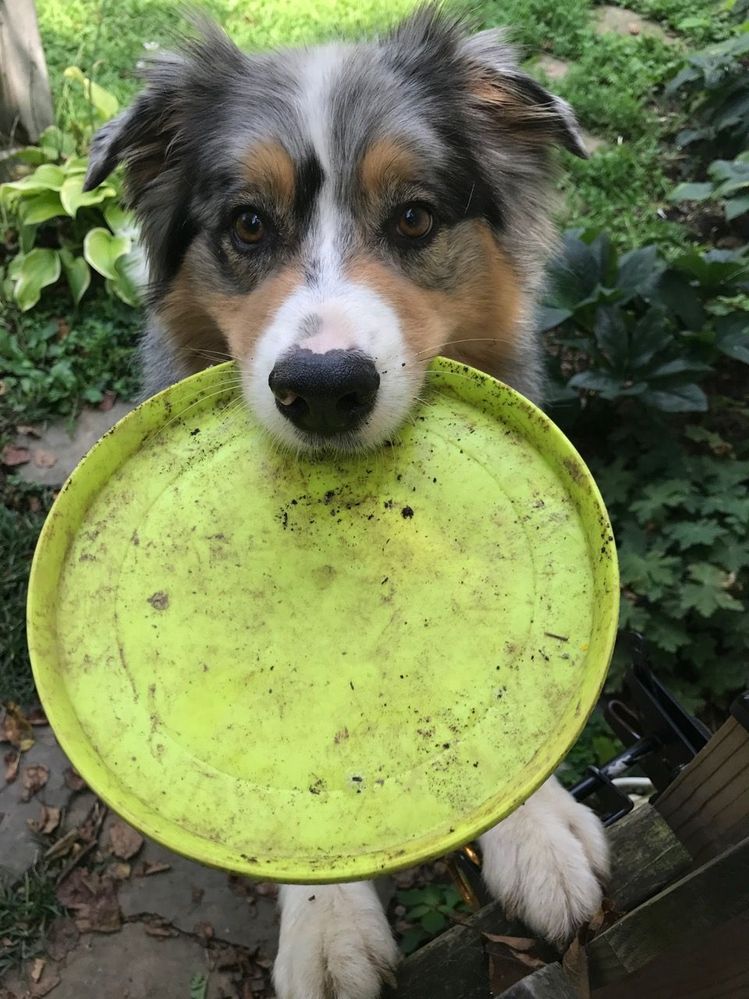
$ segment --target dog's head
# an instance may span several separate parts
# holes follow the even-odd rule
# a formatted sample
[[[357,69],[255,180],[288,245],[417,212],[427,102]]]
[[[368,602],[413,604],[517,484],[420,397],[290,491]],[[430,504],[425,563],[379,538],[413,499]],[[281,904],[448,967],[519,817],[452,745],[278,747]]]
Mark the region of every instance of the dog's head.
[[[150,262],[153,310],[186,371],[205,367],[208,359],[229,353],[239,361],[247,400],[272,434],[294,446],[359,447],[381,443],[401,423],[418,392],[429,358],[443,352],[499,375],[530,395],[538,390],[538,359],[530,331],[531,308],[549,240],[550,147],[555,143],[584,156],[571,108],[519,71],[499,31],[470,35],[461,23],[427,7],[380,41],[251,55],[242,54],[218,29],[208,26],[178,54],[159,57],[148,70],[146,91],[93,139],[87,186],[99,184],[121,160],[125,163],[128,195],[140,222]]]

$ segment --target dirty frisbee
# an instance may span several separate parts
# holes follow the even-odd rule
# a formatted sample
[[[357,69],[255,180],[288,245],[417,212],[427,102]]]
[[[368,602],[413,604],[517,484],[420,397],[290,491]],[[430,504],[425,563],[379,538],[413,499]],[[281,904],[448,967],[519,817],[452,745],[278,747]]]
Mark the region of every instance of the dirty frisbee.
[[[516,808],[551,773],[575,741],[599,695],[612,650],[619,607],[616,556],[608,517],[588,469],[560,431],[522,396],[472,369],[438,358],[429,371],[423,403],[392,443],[376,452],[327,459],[284,454],[267,438],[241,400],[234,366],[224,364],[191,377],[135,409],[96,445],[73,473],[51,509],[34,557],[28,605],[29,642],[36,684],[50,722],[77,772],[104,801],[144,834],[198,861],[259,878],[311,883],[361,878],[422,862],[467,842]]]

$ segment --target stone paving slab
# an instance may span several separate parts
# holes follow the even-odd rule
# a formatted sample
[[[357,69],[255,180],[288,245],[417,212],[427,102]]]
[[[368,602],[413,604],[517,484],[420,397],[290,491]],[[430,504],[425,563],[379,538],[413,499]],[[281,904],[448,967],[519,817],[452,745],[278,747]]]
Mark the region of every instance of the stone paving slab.
[[[234,889],[227,873],[194,863],[153,842],[147,842],[134,861],[136,874],[142,864],[169,864],[169,870],[147,876],[134,876],[122,883],[119,892],[120,907],[126,919],[144,913],[157,913],[184,933],[200,932],[200,925],[209,924],[218,939],[250,948],[258,947],[265,952],[275,953],[278,933],[275,902],[272,897],[257,894],[254,885],[246,882],[246,891],[242,891],[242,882],[237,881]]]
[[[35,743],[29,750],[21,755],[17,779],[11,783],[4,783],[0,776],[0,879],[9,882],[15,880],[32,866],[44,849],[29,826],[29,821],[38,821],[42,805],[65,809],[74,793],[65,785],[64,774],[69,763],[55,739],[51,729],[47,726],[34,728]],[[23,776],[29,766],[44,765],[49,769],[49,777],[45,786],[27,801],[23,800],[24,793]],[[8,746],[4,744],[3,749],[8,750]]]
[[[52,999],[162,999],[190,999],[190,983],[197,974],[208,979],[207,999],[234,999],[238,992],[228,990],[229,983],[223,974],[211,970],[205,948],[197,939],[183,936],[156,938],[147,934],[144,924],[130,923],[114,934],[87,934],[81,937],[74,949],[60,962],[47,961],[39,984],[50,984],[58,977],[60,982],[48,992]],[[9,975],[3,985],[18,999],[34,996],[33,983],[28,968],[25,973]]]
[[[671,42],[676,40],[674,36],[669,33],[660,25],[627,8],[605,4],[595,9],[595,29],[598,34],[614,33],[624,35],[656,37],[664,41]]]
[[[87,408],[82,411],[71,433],[67,423],[54,423],[46,427],[39,437],[27,434],[18,434],[14,442],[16,446],[28,449],[31,453],[31,461],[17,467],[18,473],[24,480],[51,487],[60,487],[82,458],[99,438],[134,407],[132,403],[117,401],[109,411]],[[56,457],[53,466],[47,463]]]

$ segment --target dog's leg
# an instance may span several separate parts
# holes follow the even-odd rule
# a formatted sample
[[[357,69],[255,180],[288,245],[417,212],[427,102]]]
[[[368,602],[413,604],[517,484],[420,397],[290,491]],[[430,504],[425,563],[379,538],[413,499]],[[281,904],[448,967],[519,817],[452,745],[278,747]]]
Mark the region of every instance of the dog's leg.
[[[367,881],[337,885],[282,885],[279,895],[281,914],[279,949],[274,968],[274,982],[279,999],[377,999],[383,982],[393,982],[393,973],[399,953],[373,884]]]
[[[561,944],[599,909],[602,898],[600,880],[605,879],[608,869],[608,850],[603,826],[592,811],[574,800],[555,778],[551,778],[515,812],[481,837],[484,879],[492,895],[502,903],[508,915],[518,917],[532,929],[554,943]]]

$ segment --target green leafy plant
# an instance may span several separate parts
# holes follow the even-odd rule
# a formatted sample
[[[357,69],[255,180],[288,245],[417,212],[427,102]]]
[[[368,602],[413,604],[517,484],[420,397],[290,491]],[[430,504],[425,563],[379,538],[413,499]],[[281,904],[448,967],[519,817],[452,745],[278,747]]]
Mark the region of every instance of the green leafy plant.
[[[206,999],[208,983],[207,978],[201,974],[197,973],[192,976],[190,983],[190,994],[189,999]]]
[[[687,251],[667,265],[653,245],[618,255],[605,234],[594,235],[573,231],[564,235],[562,253],[550,268],[547,298],[538,316],[542,330],[550,331],[551,402],[586,405],[595,397],[611,402],[625,399],[661,412],[699,412],[707,409],[707,398],[699,383],[709,376],[722,355],[749,362],[748,316],[740,299],[749,278],[749,261],[741,254],[728,251]]]
[[[744,32],[689,56],[686,64],[666,87],[666,96],[688,98],[687,110],[691,126],[675,136],[679,147],[695,147],[700,154],[717,152],[730,159],[749,145],[749,33]]]
[[[43,132],[38,145],[21,151],[17,157],[21,164],[33,169],[23,177],[0,185],[0,209],[5,217],[6,245],[10,258],[3,282],[4,293],[25,312],[37,305],[44,289],[55,285],[64,276],[74,303],[78,304],[91,286],[94,274],[103,278],[106,290],[131,306],[139,304],[138,283],[144,270],[142,253],[137,244],[137,231],[132,219],[121,207],[120,179],[117,175],[90,191],[83,190],[87,158],[78,154],[79,140],[54,126]],[[114,97],[91,81],[75,66],[65,71],[68,78],[80,83],[99,123],[116,113],[118,106]]]
[[[741,453],[710,425],[694,423],[683,426],[632,420],[610,430],[606,441],[589,460],[611,516],[618,542],[622,593],[620,627],[641,632],[647,637],[656,671],[692,710],[725,709],[733,694],[746,685],[749,621],[747,602],[749,568],[749,452]],[[617,657],[608,680],[609,690],[616,690],[621,681],[625,658]],[[745,431],[749,412],[745,410],[738,414]]]
[[[137,381],[133,361],[133,351],[139,331],[139,314],[116,300],[100,294],[92,300],[92,308],[78,315],[71,309],[63,313],[41,306],[28,315],[16,314],[0,321],[0,369],[3,373],[0,407],[0,423],[29,422],[73,416],[84,403],[98,404],[108,391],[125,398],[133,398]]]
[[[0,938],[4,942],[0,955],[0,974],[14,967],[20,966],[23,961],[40,953],[44,934],[54,918],[64,913],[64,909],[57,900],[54,880],[42,866],[36,866],[29,871],[15,884],[9,885],[0,880]]]
[[[733,160],[715,160],[708,166],[707,173],[711,180],[702,182],[680,183],[671,193],[670,200],[699,202],[708,201],[717,201],[723,204],[726,220],[731,221],[749,212],[749,150],[740,154]]]
[[[449,884],[433,883],[424,887],[397,891],[396,901],[406,909],[404,919],[411,926],[402,933],[400,947],[408,955],[451,925],[455,914],[469,912],[456,888]]]

